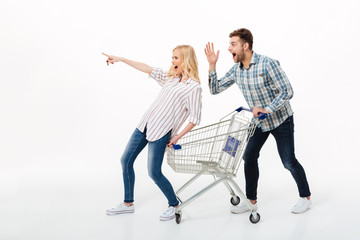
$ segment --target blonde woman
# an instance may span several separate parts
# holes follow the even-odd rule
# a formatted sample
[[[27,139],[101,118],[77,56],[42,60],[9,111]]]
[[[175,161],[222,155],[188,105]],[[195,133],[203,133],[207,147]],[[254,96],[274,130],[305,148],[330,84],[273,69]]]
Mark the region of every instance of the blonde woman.
[[[130,60],[125,58],[104,54],[107,58],[107,65],[117,62],[123,62],[134,68],[147,74],[158,82],[162,88],[161,92],[145,114],[143,116],[132,135],[122,156],[121,160],[124,188],[124,202],[106,211],[107,215],[113,215],[134,212],[134,189],[135,175],[133,167],[134,162],[139,153],[148,145],[148,173],[163,193],[167,199],[169,207],[165,212],[160,215],[160,220],[165,221],[175,218],[175,209],[179,203],[174,192],[172,185],[162,173],[161,168],[166,147],[172,147],[172,144],[176,144],[179,139],[188,132],[196,125],[200,123],[201,111],[201,88],[198,73],[198,67],[197,60],[194,49],[188,45],[181,45],[172,50],[172,64],[168,72],[162,70],[158,68],[154,68],[142,63]],[[179,129],[189,116],[189,122],[179,134]]]

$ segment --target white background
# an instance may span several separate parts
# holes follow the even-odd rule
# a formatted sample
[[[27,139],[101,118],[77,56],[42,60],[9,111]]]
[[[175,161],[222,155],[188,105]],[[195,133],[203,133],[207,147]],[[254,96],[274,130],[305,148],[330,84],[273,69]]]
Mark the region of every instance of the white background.
[[[357,227],[359,171],[358,140],[358,83],[360,28],[359,4],[355,0],[331,1],[212,1],[184,0],[180,1],[140,0],[136,1],[50,0],[17,1],[3,0],[0,6],[0,228],[0,239],[167,239],[171,238],[230,239],[239,236],[258,239],[337,239],[341,238],[354,239],[360,233]],[[252,225],[246,216],[231,215],[228,210],[229,198],[224,187],[217,187],[184,209],[183,221],[179,226],[173,222],[159,223],[158,216],[166,207],[166,200],[147,175],[145,150],[137,159],[136,211],[134,215],[107,217],[103,211],[122,200],[122,180],[119,160],[126,143],[141,117],[161,89],[144,74],[122,64],[107,66],[101,52],[122,56],[166,69],[170,67],[172,50],[176,45],[189,44],[194,47],[198,58],[203,91],[203,111],[202,126],[215,122],[225,114],[246,103],[236,85],[217,96],[210,96],[207,85],[208,66],[203,48],[208,41],[214,42],[215,48],[220,50],[220,58],[217,65],[218,75],[223,76],[233,63],[227,50],[230,32],[244,26],[254,34],[254,51],[278,59],[290,80],[295,93],[291,102],[295,115],[295,140],[297,157],[306,170],[313,198],[313,209],[302,215],[292,215],[289,210],[297,199],[297,190],[291,176],[281,165],[274,140],[271,136],[260,155],[259,212],[263,218],[259,224]],[[162,168],[176,189],[180,187],[190,176],[174,173],[165,162]],[[242,168],[236,178],[243,188]]]

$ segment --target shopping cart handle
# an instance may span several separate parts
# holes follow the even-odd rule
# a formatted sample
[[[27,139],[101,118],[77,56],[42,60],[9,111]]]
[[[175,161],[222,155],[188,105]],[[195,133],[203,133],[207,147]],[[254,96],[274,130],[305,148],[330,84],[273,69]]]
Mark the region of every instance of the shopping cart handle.
[[[174,149],[174,150],[178,150],[181,149],[181,145],[176,144],[172,144],[172,145]]]
[[[239,112],[243,110],[247,111],[252,112],[251,110],[243,107],[240,107],[235,110],[235,111]]]
[[[258,118],[261,120],[262,120],[268,117],[268,114],[267,113],[263,113],[259,112],[259,114]]]
[[[268,117],[268,114],[267,113],[263,113],[259,112],[259,114],[258,118],[261,120],[262,120]],[[252,109],[248,109],[243,107],[240,107],[235,110],[235,111],[239,112],[243,110],[250,112],[252,112]]]

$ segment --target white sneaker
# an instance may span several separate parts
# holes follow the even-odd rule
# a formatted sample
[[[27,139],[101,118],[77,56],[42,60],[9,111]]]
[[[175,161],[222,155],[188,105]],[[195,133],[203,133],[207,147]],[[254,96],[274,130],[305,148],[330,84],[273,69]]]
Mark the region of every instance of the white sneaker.
[[[231,206],[231,212],[235,214],[237,214],[246,212],[250,211],[250,210],[247,205],[243,202],[238,205],[236,206]],[[252,205],[255,211],[257,210],[257,203],[253,204]]]
[[[114,215],[128,213],[133,213],[134,211],[134,205],[128,206],[123,203],[121,203],[116,206],[110,209],[107,209],[106,212],[107,215]]]
[[[160,215],[160,220],[163,221],[171,220],[171,219],[175,218],[175,209],[177,208],[170,206],[165,212]]]
[[[311,200],[309,200],[305,197],[303,198],[299,198],[298,202],[296,204],[291,210],[291,212],[297,214],[306,212],[310,207],[311,205]]]

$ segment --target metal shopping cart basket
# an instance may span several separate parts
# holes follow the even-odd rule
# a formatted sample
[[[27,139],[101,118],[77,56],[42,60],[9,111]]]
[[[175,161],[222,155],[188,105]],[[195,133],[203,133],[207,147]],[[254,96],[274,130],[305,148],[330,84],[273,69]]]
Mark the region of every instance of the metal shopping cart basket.
[[[256,223],[260,220],[260,216],[250,203],[234,180],[240,164],[241,160],[249,139],[253,134],[256,127],[256,119],[246,111],[252,111],[248,109],[241,107],[233,112],[225,116],[217,123],[195,129],[189,132],[178,141],[178,145],[167,149],[167,162],[175,172],[195,174],[192,178],[181,187],[176,193],[177,197],[181,204],[176,208],[175,219],[178,224],[181,223],[182,209],[193,200],[200,196],[219,183],[223,182],[229,191],[231,196],[230,201],[233,206],[238,205],[241,199],[248,207],[251,213],[249,218],[252,223]],[[186,200],[182,200],[178,195],[201,175],[213,175],[214,181],[198,192]],[[257,118],[261,119],[267,118],[267,114],[262,114]],[[235,194],[234,187],[239,195]]]

